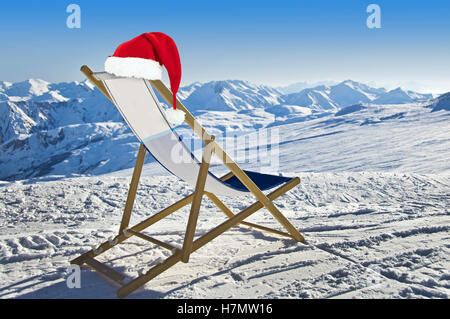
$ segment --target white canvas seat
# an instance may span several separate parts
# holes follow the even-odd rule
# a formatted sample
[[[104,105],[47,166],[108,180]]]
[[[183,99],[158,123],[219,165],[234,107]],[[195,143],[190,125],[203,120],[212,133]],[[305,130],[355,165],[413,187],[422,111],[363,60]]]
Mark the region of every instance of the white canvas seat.
[[[104,72],[93,74],[97,79],[103,82],[114,103],[135,135],[157,161],[170,172],[194,186],[196,182],[201,163],[193,155],[173,129],[165,117],[164,112],[149,81],[141,79],[117,77]],[[204,190],[218,195],[235,196],[247,195],[249,191],[235,178],[224,182],[209,171]],[[290,178],[253,172],[248,172],[256,184],[263,190],[277,186],[291,179]]]
[[[201,163],[191,153],[167,121],[152,87],[170,104],[174,97],[169,89],[159,80],[150,81],[131,78],[120,78],[104,73],[93,73],[89,67],[84,66],[80,69],[86,76],[119,110],[127,123],[141,143],[131,181],[119,230],[117,236],[102,243],[97,247],[72,260],[71,264],[86,265],[102,274],[120,286],[116,296],[125,297],[180,261],[187,263],[191,253],[199,249],[232,227],[240,225],[268,232],[299,242],[304,242],[304,237],[274,205],[273,201],[300,183],[300,179],[296,177],[291,178],[246,171],[242,170],[228,155],[215,140],[215,137],[206,132],[182,103],[176,99],[177,107],[186,113],[185,122],[205,143]],[[172,173],[194,186],[194,192],[173,204],[130,227],[130,219],[147,150],[162,165]],[[134,236],[171,251],[171,255],[163,261],[154,265],[147,271],[127,283],[126,277],[107,265],[98,261],[95,257]],[[182,248],[173,245],[150,236],[142,231],[188,205],[191,206]],[[201,236],[195,237],[196,227],[203,196],[207,196],[228,219]],[[236,214],[215,195],[238,196],[251,193],[258,200]],[[264,207],[285,228],[287,232],[244,221],[247,218]],[[212,154],[216,155],[230,171],[219,179],[208,170]],[[280,186],[266,195],[261,191]]]

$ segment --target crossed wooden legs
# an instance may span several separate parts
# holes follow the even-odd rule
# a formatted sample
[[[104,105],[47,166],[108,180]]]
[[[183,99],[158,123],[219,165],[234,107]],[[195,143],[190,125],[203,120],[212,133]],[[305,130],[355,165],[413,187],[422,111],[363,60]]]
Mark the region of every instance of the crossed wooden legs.
[[[204,191],[204,187],[208,170],[211,153],[212,140],[205,147],[195,192],[130,228],[128,226],[138,184],[145,157],[145,147],[141,146],[139,151],[119,232],[116,237],[103,243],[99,246],[74,259],[70,263],[81,265],[85,264],[111,280],[120,286],[117,292],[118,297],[125,297],[143,285],[180,261],[187,262],[190,254],[203,246],[232,227],[240,224],[301,241],[302,235],[294,228],[299,236],[293,236],[291,232],[293,227],[287,233],[242,221],[265,206],[261,201],[257,201],[237,214],[233,214],[229,208],[214,194]],[[133,236],[136,236],[167,249],[171,250],[173,254],[162,263],[158,264],[142,275],[126,283],[123,275],[96,260],[95,257]],[[192,202],[192,206],[182,250],[140,232]],[[200,206],[203,195],[207,196],[229,219],[197,239],[193,241]],[[269,194],[266,198],[270,203],[300,183],[299,177],[293,179]],[[228,179],[233,174],[226,174],[222,179]]]

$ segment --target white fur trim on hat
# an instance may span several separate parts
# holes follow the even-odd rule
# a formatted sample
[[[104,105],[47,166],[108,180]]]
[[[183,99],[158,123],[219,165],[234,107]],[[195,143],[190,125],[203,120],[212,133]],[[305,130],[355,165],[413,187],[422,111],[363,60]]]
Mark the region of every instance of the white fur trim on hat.
[[[165,110],[165,115],[168,122],[175,126],[179,125],[183,123],[185,119],[185,114],[182,110],[176,109],[177,110],[170,108],[172,109],[169,109]]]
[[[109,56],[105,62],[105,71],[114,75],[124,77],[128,77],[141,78],[151,80],[161,80],[162,76],[162,67],[158,62],[153,60],[140,58],[130,57],[119,57]]]

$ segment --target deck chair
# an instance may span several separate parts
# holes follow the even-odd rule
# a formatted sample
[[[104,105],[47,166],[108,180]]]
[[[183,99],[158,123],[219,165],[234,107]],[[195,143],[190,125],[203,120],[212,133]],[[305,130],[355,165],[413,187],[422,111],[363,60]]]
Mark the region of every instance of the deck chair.
[[[171,105],[174,97],[169,89],[159,80],[153,81],[131,78],[121,78],[105,73],[93,73],[89,67],[83,66],[81,71],[118,109],[129,126],[141,143],[135,165],[118,235],[71,261],[72,264],[86,265],[102,274],[120,286],[117,292],[117,297],[125,297],[178,262],[188,262],[190,254],[203,246],[233,226],[243,225],[290,238],[302,243],[305,239],[300,233],[284,216],[273,203],[274,200],[300,183],[300,179],[259,173],[242,170],[216,142],[214,136],[208,134],[181,102],[177,100],[177,107],[186,113],[185,121],[189,126],[204,142],[202,160],[198,161],[184,144],[166,119],[153,88]],[[147,150],[163,166],[170,172],[194,186],[193,193],[132,227],[128,227],[143,165]],[[155,265],[149,271],[130,281],[125,282],[125,276],[95,259],[95,257],[133,236],[138,237],[154,244],[172,251],[172,255],[162,262]],[[142,233],[143,230],[190,203],[191,207],[182,248],[178,248]],[[194,240],[196,225],[203,196],[209,198],[229,219],[202,236]],[[288,232],[280,231],[244,221],[248,216],[265,207]],[[235,215],[216,195],[235,196],[247,195],[250,193],[254,195],[257,201]],[[226,166],[230,172],[218,178],[208,170],[213,152]],[[262,191],[274,188],[279,187],[266,195]],[[175,159],[172,152],[175,148],[179,155]]]

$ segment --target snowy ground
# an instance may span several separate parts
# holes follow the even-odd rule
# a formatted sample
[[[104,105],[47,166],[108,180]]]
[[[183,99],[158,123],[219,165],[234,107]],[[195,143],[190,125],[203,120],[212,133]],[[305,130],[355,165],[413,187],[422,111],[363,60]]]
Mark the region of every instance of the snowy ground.
[[[275,201],[279,208],[306,237],[308,245],[301,244],[244,227],[235,227],[193,254],[188,264],[179,263],[147,284],[130,297],[147,298],[299,298],[448,298],[450,293],[450,174],[448,160],[450,156],[448,112],[430,113],[417,105],[408,107],[392,106],[374,110],[361,110],[354,114],[280,126],[280,169],[301,177],[303,183]],[[116,287],[90,270],[82,270],[81,289],[69,289],[66,285],[68,261],[116,234],[130,179],[130,170],[94,177],[64,178],[50,177],[42,179],[0,183],[0,298],[115,298]],[[168,176],[154,163],[147,165],[139,189],[132,223],[142,220],[191,192],[191,187],[172,176]],[[158,258],[168,256],[169,252],[134,237],[97,258],[132,279]],[[185,208],[148,229],[148,233],[160,239],[181,245],[189,210]],[[200,213],[197,235],[201,235],[225,219],[222,213],[206,198]],[[248,220],[270,227],[281,228],[266,210],[260,210]],[[224,197],[224,201],[235,213],[255,201],[250,197],[238,200]]]
[[[385,173],[302,173],[302,185],[277,200],[276,203],[286,215],[305,235],[309,243],[305,245],[243,227],[236,227],[193,254],[189,264],[179,264],[158,277],[133,296],[148,298],[177,298],[236,297],[263,298],[294,297],[298,298],[359,297],[433,297],[448,298],[450,292],[449,221],[450,176]],[[0,297],[42,298],[115,297],[115,287],[88,270],[82,271],[82,289],[68,289],[65,282],[67,261],[116,233],[129,179],[120,177],[92,177],[33,183],[16,183],[0,188],[2,218],[0,244],[1,262]],[[191,188],[172,177],[144,177],[139,191],[134,222],[168,206],[172,201],[188,194]],[[168,256],[168,252],[139,239],[132,239],[100,256],[99,260],[112,260],[108,264],[130,277],[137,276],[140,269],[147,269],[152,261],[160,257]],[[181,244],[188,209],[186,208],[150,228],[149,232],[162,240]],[[225,219],[210,201],[206,200],[200,215],[198,235],[203,233]],[[267,211],[261,210],[249,219],[262,225],[280,228]],[[239,202],[226,197],[224,202],[236,212],[248,205],[253,199],[249,197]]]

